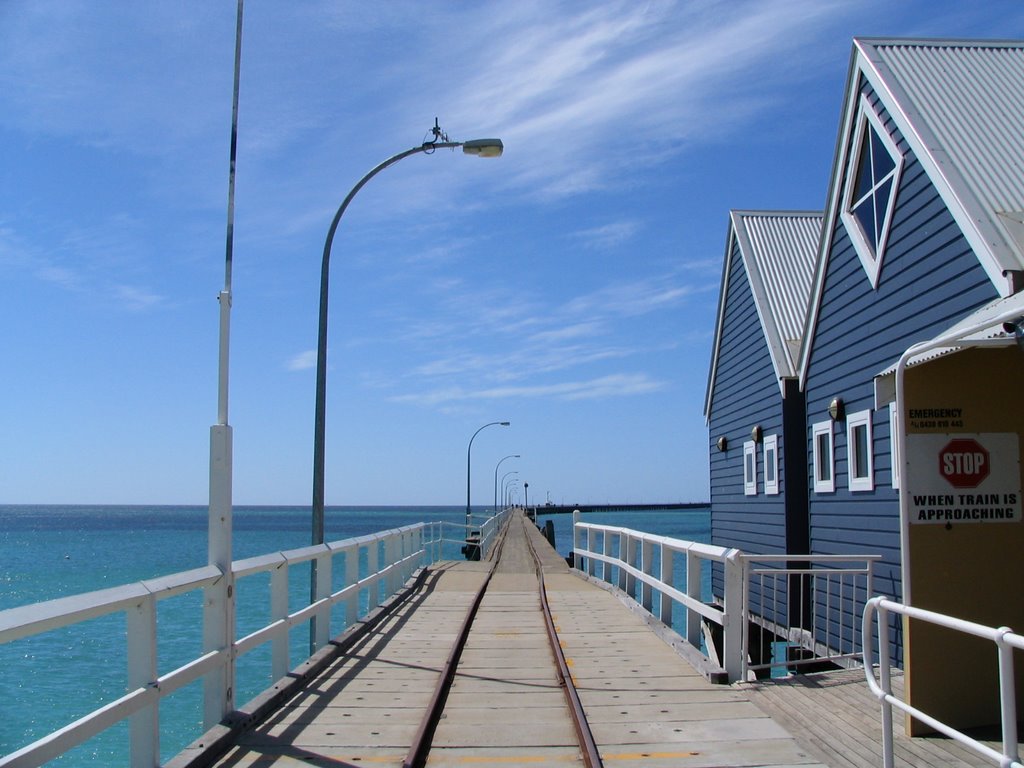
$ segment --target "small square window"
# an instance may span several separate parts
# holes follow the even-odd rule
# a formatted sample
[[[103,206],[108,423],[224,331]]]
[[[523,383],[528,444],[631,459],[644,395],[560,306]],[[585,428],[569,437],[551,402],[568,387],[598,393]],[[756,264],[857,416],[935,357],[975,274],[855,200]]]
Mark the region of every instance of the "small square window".
[[[834,471],[833,438],[832,421],[818,422],[812,426],[813,442],[813,462],[814,492],[819,493],[835,492]]]
[[[778,452],[778,436],[773,434],[765,436],[763,449],[764,461],[764,477],[765,493],[769,495],[775,495],[779,494],[779,480],[778,471],[779,467]]]
[[[752,441],[748,441],[744,443],[744,495],[753,496],[757,495],[756,458],[756,444]]]
[[[874,490],[873,471],[873,457],[871,413],[869,410],[850,414],[847,419],[847,443],[849,470],[849,487],[851,491],[870,491]]]

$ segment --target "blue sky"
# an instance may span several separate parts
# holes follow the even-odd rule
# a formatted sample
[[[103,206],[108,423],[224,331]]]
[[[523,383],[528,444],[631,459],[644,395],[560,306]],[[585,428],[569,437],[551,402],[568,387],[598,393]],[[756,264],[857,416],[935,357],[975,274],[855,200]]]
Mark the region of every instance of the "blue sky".
[[[1024,7],[1018,2],[751,0],[671,2],[377,2],[248,0],[245,8],[238,146],[231,339],[230,422],[235,430],[234,497],[236,504],[309,504],[319,260],[332,214],[357,179],[386,157],[424,141],[435,117],[454,140],[499,136],[507,147],[501,159],[481,160],[445,151],[411,157],[380,174],[358,195],[341,223],[332,253],[326,503],[330,504],[464,504],[467,441],[480,425],[496,420],[513,422],[481,432],[473,445],[473,502],[491,503],[496,462],[529,484],[530,501],[568,503],[699,501],[708,498],[707,435],[702,410],[729,209],[820,209],[824,204],[852,36],[1024,37]],[[146,1],[0,0],[0,261],[3,380],[0,404],[0,503],[206,503],[209,427],[217,420],[217,294],[223,286],[235,8],[234,0]]]

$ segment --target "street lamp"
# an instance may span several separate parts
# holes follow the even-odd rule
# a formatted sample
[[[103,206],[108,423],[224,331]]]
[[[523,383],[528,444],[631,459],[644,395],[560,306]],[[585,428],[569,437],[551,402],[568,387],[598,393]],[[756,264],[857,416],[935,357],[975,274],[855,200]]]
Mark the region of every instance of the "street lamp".
[[[505,503],[505,507],[507,507],[506,479],[511,475],[518,475],[518,471],[511,471],[506,473],[502,476],[501,483],[501,497]]]
[[[467,491],[466,514],[467,539],[470,533],[471,519],[470,482],[471,460],[471,450],[474,438],[483,430],[488,427],[497,425],[502,426],[510,426],[510,421],[497,421],[485,424],[477,430],[470,439],[467,451]]]
[[[517,472],[506,472],[504,477],[502,477],[502,498],[505,499],[505,506],[509,507],[509,498],[511,494],[512,487],[519,481],[519,477],[513,477],[506,485],[505,478],[507,476],[520,474]]]
[[[312,545],[322,544],[324,540],[325,431],[329,264],[333,240],[340,221],[351,201],[364,185],[378,173],[408,156],[420,153],[432,154],[435,150],[462,147],[464,153],[481,157],[497,157],[503,153],[503,142],[499,139],[479,139],[462,142],[449,141],[448,136],[443,133],[436,120],[432,130],[433,140],[394,155],[373,168],[360,179],[344,199],[334,216],[328,232],[323,251],[321,272],[315,404],[312,509]],[[317,600],[317,580],[316,561],[313,560],[311,574],[311,602]],[[315,628],[315,620],[310,628]]]
[[[510,458],[520,458],[520,455],[509,455],[501,459],[497,464],[495,468],[494,491],[494,511],[497,512],[498,500],[498,469],[504,461]]]

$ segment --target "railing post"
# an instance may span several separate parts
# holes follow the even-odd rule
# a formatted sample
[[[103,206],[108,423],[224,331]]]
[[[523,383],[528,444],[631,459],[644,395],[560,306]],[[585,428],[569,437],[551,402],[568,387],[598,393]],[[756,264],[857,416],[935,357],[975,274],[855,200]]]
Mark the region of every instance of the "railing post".
[[[732,549],[725,557],[724,563],[725,589],[725,602],[723,636],[723,652],[725,668],[730,682],[742,681],[745,665],[743,654],[743,638],[746,631],[746,623],[745,607],[742,602],[743,586],[745,582],[744,563],[738,550]]]
[[[995,642],[998,650],[998,665],[1000,681],[1001,713],[1003,744],[1003,755],[1019,763],[1017,731],[1016,696],[1013,654],[1015,649],[1006,642],[1006,635],[1013,633],[1009,627],[1003,626],[998,629],[998,635]]]
[[[620,563],[628,563],[628,535],[621,531],[617,533],[618,543],[618,559]],[[618,586],[621,591],[627,592],[628,582],[626,569],[619,565]]]
[[[626,563],[630,566],[635,568],[637,566],[638,554],[637,540],[631,535],[626,534]],[[630,573],[626,573],[626,593],[632,598],[636,599],[636,578]]]
[[[388,598],[396,592],[397,575],[395,570],[391,568],[398,560],[398,548],[400,543],[396,534],[391,534],[384,538],[384,559],[383,568],[387,568],[388,572],[385,578],[385,599]]]
[[[702,601],[702,563],[700,558],[692,552],[692,546],[688,546],[686,550],[686,595],[696,601]],[[688,609],[686,620],[686,635],[687,641],[692,647],[700,648],[702,632],[701,624],[702,620],[701,616],[696,610]]]
[[[379,554],[380,544],[379,540],[375,539],[367,545],[367,576],[373,576],[379,572]],[[378,579],[375,579],[369,589],[367,610],[370,611],[377,607],[380,603],[380,584]]]
[[[329,549],[315,558],[315,566],[317,570],[317,588],[315,597],[316,601],[324,600],[330,596],[332,588],[332,557]],[[330,624],[331,612],[329,604],[316,611],[316,624],[315,651],[325,647],[330,637]]]
[[[345,549],[345,561],[344,583],[347,588],[359,581],[359,545],[354,545]],[[356,589],[345,601],[345,625],[346,629],[354,625],[358,620],[359,593]]]
[[[640,567],[643,573],[647,576],[653,576],[653,555],[654,547],[653,543],[647,539],[641,541],[641,560]],[[643,581],[640,588],[641,598],[641,603],[644,609],[649,612],[653,612],[653,589],[647,581]]]
[[[894,756],[892,706],[888,699],[892,692],[888,650],[888,637],[882,637],[882,627],[888,634],[889,620],[888,611],[883,604],[883,600],[879,599],[876,605],[876,610],[878,633],[879,684],[883,694],[881,701],[883,749],[883,768],[894,768]],[[870,660],[865,658],[866,664]]]
[[[127,686],[129,690],[152,687],[157,680],[156,615],[155,599],[151,594],[134,608],[126,611],[127,648]],[[159,765],[159,703],[155,701],[130,717],[130,765],[134,768],[152,768]]]
[[[596,538],[597,532],[591,528],[587,528],[587,543],[586,547],[589,554],[597,551],[596,542]],[[589,576],[594,577],[596,574],[596,569],[597,561],[592,557],[587,557],[587,572]]]
[[[287,562],[283,562],[271,573],[270,592],[270,615],[271,622],[286,619],[289,613],[289,568]],[[286,630],[279,633],[272,641],[272,681],[276,681],[287,675],[289,664],[289,632]]]
[[[573,511],[572,515],[573,527],[573,538],[572,536],[574,556],[573,557],[573,564],[575,568],[582,570],[582,564],[578,550],[581,548],[581,538],[579,525],[581,514],[578,509]]]
[[[662,542],[661,549],[661,565],[660,582],[674,588],[674,550]],[[662,590],[660,596],[659,616],[661,623],[672,629],[672,620],[673,600]]]
[[[602,535],[603,543],[602,549],[605,557],[610,558],[612,554],[612,543],[613,537],[608,531],[604,531]],[[602,576],[604,581],[608,583],[612,583],[612,564],[606,559],[602,564]]]

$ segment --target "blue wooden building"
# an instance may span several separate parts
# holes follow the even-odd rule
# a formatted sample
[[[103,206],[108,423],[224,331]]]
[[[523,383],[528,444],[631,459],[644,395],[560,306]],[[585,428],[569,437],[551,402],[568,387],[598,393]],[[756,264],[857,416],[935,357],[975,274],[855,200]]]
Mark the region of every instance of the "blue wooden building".
[[[1004,587],[1024,580],[1020,458],[1024,419],[1024,347],[1017,346],[1024,320],[1024,85],[1024,42],[856,39],[853,46],[826,206],[810,261],[792,258],[792,243],[774,243],[759,255],[783,266],[781,274],[758,270],[758,249],[742,239],[754,218],[732,213],[705,411],[710,431],[712,526],[715,543],[757,552],[882,555],[874,589],[895,599],[983,623],[1024,629],[1024,600]],[[920,671],[912,693],[937,711],[957,709],[960,722],[986,721],[985,704],[963,702],[984,675],[960,660],[964,681],[941,677],[952,695],[927,689],[924,672],[950,666],[950,655],[981,652],[968,642],[952,650],[930,630],[911,624],[889,646],[892,659]],[[786,331],[800,348],[782,356],[777,329],[763,319],[778,311],[769,296],[785,294],[794,305],[798,296],[792,286],[806,279],[809,285],[802,324]],[[802,450],[792,448],[785,415],[791,402],[799,402]],[[748,449],[758,424],[766,435],[780,433],[784,450]],[[777,497],[766,490],[769,475],[783,481]],[[759,213],[757,221],[784,220],[788,214]],[[801,490],[806,510],[795,510]]]

